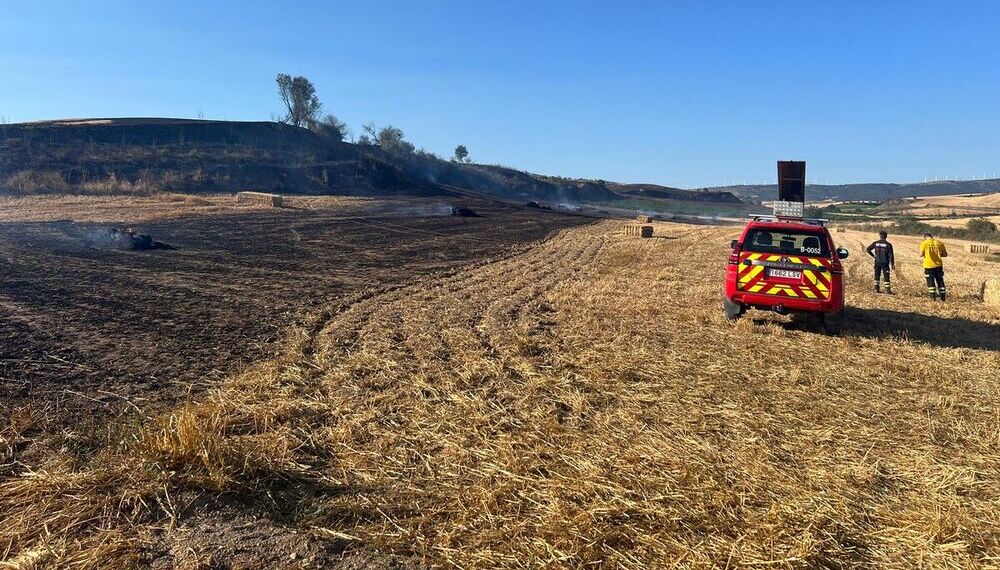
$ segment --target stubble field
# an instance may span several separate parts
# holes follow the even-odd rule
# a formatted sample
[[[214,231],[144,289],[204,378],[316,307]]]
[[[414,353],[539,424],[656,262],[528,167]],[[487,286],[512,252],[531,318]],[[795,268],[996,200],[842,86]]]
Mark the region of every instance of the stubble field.
[[[199,567],[426,566],[484,567],[597,566],[631,568],[672,566],[977,567],[1000,561],[1000,313],[977,299],[980,282],[996,273],[996,264],[962,253],[957,241],[948,260],[949,303],[926,300],[913,237],[897,239],[896,296],[875,296],[863,248],[873,237],[854,232],[834,234],[849,249],[847,330],[831,338],[808,323],[753,311],[735,324],[724,321],[719,301],[727,244],[738,228],[657,223],[655,239],[625,238],[615,221],[570,228],[515,254],[440,272],[412,285],[383,288],[327,303],[283,335],[281,353],[221,380],[216,387],[167,407],[91,456],[52,459],[45,469],[20,467],[0,485],[0,551],[11,564],[128,564]],[[10,442],[31,432],[29,415],[4,432]]]

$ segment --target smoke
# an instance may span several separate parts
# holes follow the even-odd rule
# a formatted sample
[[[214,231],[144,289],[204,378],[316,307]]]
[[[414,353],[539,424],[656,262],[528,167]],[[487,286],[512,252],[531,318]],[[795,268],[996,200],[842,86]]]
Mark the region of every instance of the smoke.
[[[129,249],[130,242],[126,234],[114,228],[92,228],[84,232],[82,239],[83,243],[89,247],[101,249]]]

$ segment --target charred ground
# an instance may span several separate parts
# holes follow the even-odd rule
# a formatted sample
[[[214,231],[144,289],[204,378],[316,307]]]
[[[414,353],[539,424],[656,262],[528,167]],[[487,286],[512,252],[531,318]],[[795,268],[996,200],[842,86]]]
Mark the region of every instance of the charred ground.
[[[129,252],[101,240],[110,225],[91,222],[13,222],[0,224],[0,394],[0,413],[6,421],[27,403],[63,425],[87,417],[121,413],[139,407],[146,411],[202,391],[236,369],[269,355],[282,330],[301,321],[318,308],[371,291],[387,289],[475,261],[495,257],[556,230],[585,223],[585,219],[485,203],[474,205],[483,218],[463,218],[441,215],[449,206],[420,200],[403,200],[391,203],[346,205],[333,209],[288,210],[153,221],[138,228],[177,247],[172,251]]]

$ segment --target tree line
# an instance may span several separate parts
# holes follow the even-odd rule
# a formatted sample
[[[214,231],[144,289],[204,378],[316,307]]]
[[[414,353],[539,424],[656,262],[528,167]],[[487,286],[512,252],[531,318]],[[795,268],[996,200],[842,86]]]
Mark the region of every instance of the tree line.
[[[279,96],[285,109],[285,114],[279,120],[295,127],[306,128],[320,135],[339,142],[345,141],[351,134],[346,124],[331,113],[322,114],[323,106],[311,81],[305,77],[279,73],[276,78]],[[370,122],[362,126],[362,132],[355,144],[377,146],[389,152],[408,154],[415,152],[415,146],[405,139],[405,133],[400,129],[390,125],[381,128]],[[454,150],[452,161],[467,163],[471,162],[468,149],[460,143]]]

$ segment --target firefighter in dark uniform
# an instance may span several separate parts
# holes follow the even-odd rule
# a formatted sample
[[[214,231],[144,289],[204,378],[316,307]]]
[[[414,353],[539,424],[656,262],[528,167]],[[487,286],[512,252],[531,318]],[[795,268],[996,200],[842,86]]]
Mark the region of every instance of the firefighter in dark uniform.
[[[890,269],[894,271],[895,269],[893,246],[887,240],[887,231],[880,231],[878,240],[869,245],[866,250],[869,255],[873,257],[874,261],[874,289],[877,294],[881,291],[881,285],[884,283],[886,294],[892,294],[890,276]]]

